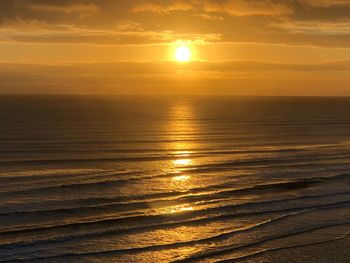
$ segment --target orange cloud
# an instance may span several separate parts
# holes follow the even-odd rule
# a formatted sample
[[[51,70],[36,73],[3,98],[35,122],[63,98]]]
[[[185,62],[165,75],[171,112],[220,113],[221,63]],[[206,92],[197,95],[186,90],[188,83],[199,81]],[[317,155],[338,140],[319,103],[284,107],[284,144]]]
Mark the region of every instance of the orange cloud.
[[[135,7],[131,10],[136,13],[143,12],[166,13],[169,13],[175,11],[189,11],[193,9],[193,7],[190,3],[182,1],[173,1],[171,4],[167,5],[163,5],[150,1],[143,1],[134,6]]]
[[[204,11],[209,12],[219,12],[226,13],[233,16],[244,16],[259,15],[268,16],[289,14],[293,13],[293,9],[285,4],[275,2],[268,0],[264,1],[258,0],[249,1],[243,0],[234,0],[218,1],[208,0],[203,3],[203,7]]]
[[[310,6],[319,7],[327,7],[341,5],[350,5],[350,1],[348,0],[301,0],[302,3]]]
[[[36,11],[49,12],[54,12],[73,13],[92,13],[97,12],[98,8],[94,5],[92,4],[88,4],[84,5],[80,4],[64,6],[56,6],[41,4],[36,4],[38,5],[33,5],[29,6],[29,8]]]
[[[199,13],[201,14],[197,14],[195,15],[206,20],[218,21],[222,21],[225,19],[221,16],[213,15],[205,13]]]
[[[229,61],[219,63],[197,62],[186,65],[180,65],[168,62],[153,62],[137,63],[131,62],[84,64],[58,64],[54,65],[32,64],[0,64],[0,93],[66,93],[131,94],[204,94],[283,95],[350,95],[349,83],[350,79],[348,72],[350,65],[349,61],[313,64],[289,64]]]
[[[278,28],[294,33],[324,34],[333,35],[350,34],[350,22],[348,21],[325,22],[321,21],[287,21],[280,23],[273,23],[272,26]]]

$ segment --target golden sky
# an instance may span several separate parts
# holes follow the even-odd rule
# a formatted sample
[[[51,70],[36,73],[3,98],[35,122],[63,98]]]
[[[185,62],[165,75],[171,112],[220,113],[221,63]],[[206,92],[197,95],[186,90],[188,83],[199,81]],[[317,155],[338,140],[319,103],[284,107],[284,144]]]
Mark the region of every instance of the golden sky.
[[[2,0],[0,4],[0,93],[5,93],[142,94],[288,95],[350,95],[350,0],[142,0]],[[191,52],[190,61],[180,63],[174,58],[177,46],[187,46]]]

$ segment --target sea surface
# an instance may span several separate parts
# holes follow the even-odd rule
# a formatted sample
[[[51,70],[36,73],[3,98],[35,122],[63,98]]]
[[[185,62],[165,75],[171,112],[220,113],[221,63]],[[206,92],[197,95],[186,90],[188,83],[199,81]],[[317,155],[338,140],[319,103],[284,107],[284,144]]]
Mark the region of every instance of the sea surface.
[[[176,97],[30,96],[10,96],[0,96],[0,262],[255,262],[350,262],[350,98],[316,98]]]

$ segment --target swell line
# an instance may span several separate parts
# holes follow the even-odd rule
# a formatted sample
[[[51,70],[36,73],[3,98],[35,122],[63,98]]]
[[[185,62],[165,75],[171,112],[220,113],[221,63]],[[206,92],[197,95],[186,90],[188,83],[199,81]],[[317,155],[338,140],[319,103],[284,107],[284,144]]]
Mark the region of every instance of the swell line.
[[[212,241],[217,241],[222,239],[239,233],[243,233],[249,230],[257,228],[272,222],[282,220],[282,219],[304,213],[313,210],[311,209],[307,210],[304,210],[280,216],[270,219],[263,221],[252,226],[244,227],[237,230],[231,231],[210,237],[202,239],[187,241],[180,242],[162,245],[157,245],[142,247],[131,248],[127,249],[115,250],[111,250],[91,252],[81,253],[70,253],[54,256],[38,258],[31,259],[31,260],[42,259],[51,259],[64,257],[79,256],[95,255],[102,254],[107,254],[111,253],[115,254],[126,253],[139,253],[145,251],[156,251],[166,249],[177,248],[197,244],[206,243]]]
[[[272,213],[285,212],[290,212],[290,214],[284,214],[279,218],[267,220],[264,224],[267,224],[280,219],[294,215],[316,210],[330,209],[335,208],[339,208],[345,202],[337,202],[337,203],[315,206],[306,207],[289,209],[278,209],[267,211],[263,211],[250,213],[226,214],[221,215],[176,222],[164,223],[152,225],[140,226],[135,227],[126,229],[115,229],[91,233],[92,232],[83,234],[66,236],[57,238],[45,239],[30,241],[21,241],[9,244],[0,245],[0,249],[11,249],[21,247],[31,247],[36,245],[45,244],[51,244],[68,241],[80,240],[88,238],[105,236],[137,232],[144,232],[155,229],[173,228],[178,226],[191,225],[196,225],[200,223],[206,223],[217,220],[234,218],[240,216],[253,215],[259,215]],[[252,227],[255,228],[259,226],[258,224]],[[225,236],[230,235],[230,233],[226,233]],[[233,235],[235,232],[233,230]]]
[[[187,241],[163,245],[145,246],[147,247],[125,249],[119,250],[110,250],[90,252],[74,253],[67,253],[58,255],[42,257],[38,257],[29,259],[18,259],[6,261],[0,261],[1,262],[23,262],[23,260],[27,262],[31,262],[41,260],[47,260],[69,258],[73,258],[85,256],[111,256],[123,254],[130,254],[141,253],[147,251],[158,251],[166,249],[171,249],[184,247],[199,244],[204,244],[225,238],[231,236],[240,232],[245,232],[250,230],[249,226],[247,229],[242,229],[235,231],[232,233],[225,233],[215,236],[204,239]],[[185,259],[171,261],[177,263],[203,259],[216,255],[220,255],[225,253],[244,248],[255,246],[263,243],[281,238],[288,237],[317,230],[329,228],[330,227],[346,225],[350,224],[348,221],[339,223],[320,226],[297,231],[283,235],[277,235],[273,237],[266,238],[262,240],[249,244],[236,247],[213,252],[210,253],[210,255],[206,255],[192,256]],[[284,215],[271,220],[281,220],[286,217],[293,216],[296,214],[292,214],[290,215]],[[264,222],[259,225],[258,223],[256,227],[264,226]],[[302,213],[306,211],[302,211]],[[270,222],[269,220],[266,222]]]
[[[322,244],[329,243],[341,240],[349,237],[350,235],[350,231],[343,235],[330,239],[326,240],[297,245],[285,246],[267,249],[259,250],[261,251],[253,252],[252,254],[246,255],[240,257],[229,259],[217,261],[217,263],[224,263],[235,262],[244,259],[252,258],[256,256],[270,252],[282,250],[304,247]]]
[[[318,230],[324,229],[336,226],[350,225],[350,221],[346,221],[348,222],[343,222],[339,223],[320,226],[314,227],[307,229],[296,231],[283,235],[277,235],[263,239],[259,241],[250,244],[238,246],[233,248],[229,248],[218,250],[219,251],[210,252],[207,254],[203,254],[187,257],[189,258],[179,260],[175,260],[172,262],[181,263],[196,260],[200,260],[212,257],[214,256],[226,254],[226,253],[231,252],[244,248],[248,248],[263,244],[269,241],[277,240],[281,238],[289,237]]]

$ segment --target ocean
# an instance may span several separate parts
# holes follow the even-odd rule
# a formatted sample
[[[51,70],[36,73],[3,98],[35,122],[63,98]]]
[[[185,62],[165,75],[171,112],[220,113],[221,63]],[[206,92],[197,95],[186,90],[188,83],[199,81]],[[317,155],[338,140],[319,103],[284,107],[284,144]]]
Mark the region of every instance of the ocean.
[[[350,98],[234,97],[79,96],[2,95],[0,102],[0,262],[260,262],[350,262]]]

